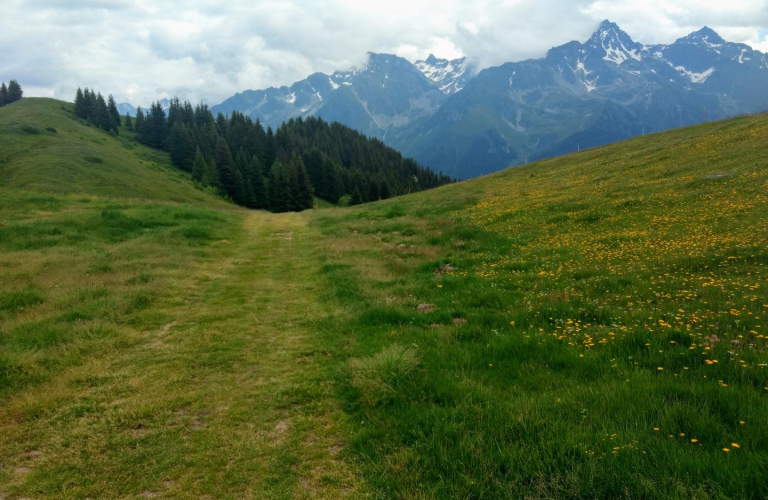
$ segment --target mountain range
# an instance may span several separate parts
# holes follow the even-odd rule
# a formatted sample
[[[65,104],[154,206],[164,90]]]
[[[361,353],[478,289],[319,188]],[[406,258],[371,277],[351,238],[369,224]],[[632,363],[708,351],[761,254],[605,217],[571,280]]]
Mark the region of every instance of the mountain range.
[[[768,110],[768,56],[745,45],[727,42],[707,26],[668,45],[644,45],[635,41],[616,24],[605,20],[585,43],[573,41],[550,50],[544,58],[508,63],[478,71],[466,58],[447,60],[431,56],[414,64],[396,55],[369,53],[365,65],[329,75],[318,72],[290,86],[240,92],[212,108],[213,113],[239,111],[274,128],[290,118],[314,116],[344,124],[383,141],[425,165],[457,178],[470,178],[526,162],[626,139],[634,136],[736,115]]]

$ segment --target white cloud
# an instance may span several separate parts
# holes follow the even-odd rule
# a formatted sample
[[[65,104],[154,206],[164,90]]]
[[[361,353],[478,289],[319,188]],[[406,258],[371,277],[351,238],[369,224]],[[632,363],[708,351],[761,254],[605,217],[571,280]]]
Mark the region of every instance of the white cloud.
[[[575,39],[586,40],[601,19],[611,18],[637,40],[646,43],[667,43],[707,24],[731,41],[747,43],[761,50],[768,51],[768,0],[674,0],[573,0],[389,0],[385,2],[361,2],[357,0],[232,0],[227,3],[207,0],[4,0],[0,28],[0,46],[8,48],[0,60],[0,80],[19,79],[29,95],[45,95],[71,100],[77,86],[89,86],[143,106],[152,99],[173,96],[215,103],[241,90],[293,83],[316,71],[330,72],[360,63],[367,51],[396,53],[413,61],[430,53],[450,58],[465,54],[482,67],[544,55],[549,48]]]

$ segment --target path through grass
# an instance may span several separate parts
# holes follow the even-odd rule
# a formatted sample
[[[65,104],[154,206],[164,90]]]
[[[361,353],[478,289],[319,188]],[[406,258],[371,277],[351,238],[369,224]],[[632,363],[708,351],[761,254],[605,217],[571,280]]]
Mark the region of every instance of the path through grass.
[[[311,335],[312,325],[325,314],[318,302],[317,242],[302,215],[234,214],[220,220],[217,238],[202,246],[189,246],[176,238],[142,235],[114,244],[100,236],[91,237],[89,253],[73,238],[42,253],[37,249],[9,250],[3,277],[3,296],[8,304],[3,319],[4,367],[5,397],[0,414],[0,494],[8,498],[354,498],[363,496],[356,479],[339,455],[344,447],[345,419],[334,403],[329,377],[330,353],[319,350]],[[39,332],[42,327],[61,333],[61,341],[31,341],[33,345],[19,345],[19,331]],[[139,222],[150,217],[140,209],[95,212],[100,219],[132,217]],[[90,210],[68,200],[55,199],[70,216],[88,218]],[[31,233],[47,222],[40,215],[18,222]],[[133,306],[106,302],[120,294],[140,304]],[[142,269],[128,270],[136,252],[142,252]],[[38,378],[13,379],[15,373],[38,374]],[[138,290],[127,289],[133,281],[149,283]],[[190,225],[189,234],[201,233],[202,226]],[[59,266],[50,282],[46,269]],[[171,215],[183,209],[168,206]]]

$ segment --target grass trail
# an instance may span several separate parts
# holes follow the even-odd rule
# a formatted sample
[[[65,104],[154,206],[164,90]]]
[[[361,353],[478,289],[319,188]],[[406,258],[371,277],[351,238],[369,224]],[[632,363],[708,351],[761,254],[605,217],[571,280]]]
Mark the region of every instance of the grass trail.
[[[344,446],[343,415],[335,406],[328,378],[330,354],[315,350],[310,327],[324,313],[316,301],[318,238],[312,238],[304,214],[274,215],[259,213],[244,217],[244,227],[232,241],[224,240],[218,256],[168,284],[163,298],[152,307],[163,312],[162,325],[149,331],[128,333],[121,349],[109,349],[47,382],[24,390],[0,410],[0,445],[4,450],[0,465],[0,493],[9,498],[286,498],[359,498],[363,496],[351,471],[339,455]]]

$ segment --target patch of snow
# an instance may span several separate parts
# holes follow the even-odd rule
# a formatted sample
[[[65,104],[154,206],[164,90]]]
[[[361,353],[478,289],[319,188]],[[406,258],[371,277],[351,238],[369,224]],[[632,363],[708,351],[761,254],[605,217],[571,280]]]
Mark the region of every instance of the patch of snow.
[[[343,85],[350,86],[353,84],[350,82],[346,82],[346,81],[341,84]]]
[[[668,64],[683,75],[688,77],[692,83],[704,83],[714,72],[716,68],[711,68],[701,73],[696,73],[688,70],[682,66],[674,66],[670,63]]]
[[[336,83],[329,77],[329,83],[334,90],[338,89],[339,87],[340,86]]]
[[[291,104],[295,103],[296,99],[296,97],[295,93],[292,93],[287,96],[286,101],[287,103]]]
[[[743,64],[744,61],[748,61],[752,59],[750,58],[745,58],[744,55],[747,51],[747,49],[742,49],[741,53],[739,55],[739,64]]]

